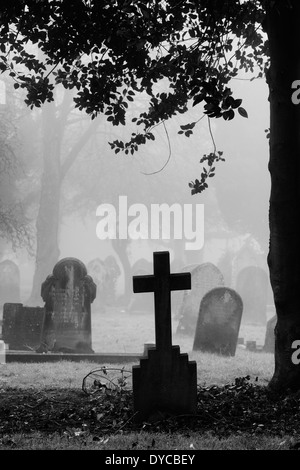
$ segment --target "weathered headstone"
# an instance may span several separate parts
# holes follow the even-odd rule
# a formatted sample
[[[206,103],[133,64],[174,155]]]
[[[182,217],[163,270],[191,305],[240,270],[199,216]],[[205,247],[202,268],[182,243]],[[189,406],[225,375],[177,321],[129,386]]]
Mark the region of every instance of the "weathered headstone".
[[[192,287],[190,291],[184,291],[183,298],[179,313],[179,320],[176,333],[183,334],[194,335],[196,326],[200,303],[203,297],[207,292],[216,287],[223,286],[224,282],[223,276],[221,272],[213,263],[208,262],[200,265],[191,270]]]
[[[140,276],[133,277],[133,290],[138,293],[147,292],[154,292],[155,316],[155,327],[156,347],[148,349],[148,357],[140,359],[140,366],[133,366],[132,372],[135,419],[141,421],[157,413],[184,414],[192,414],[196,413],[197,389],[197,370],[195,361],[188,361],[188,354],[181,354],[179,346],[172,346],[171,315],[171,303],[170,292],[174,290],[189,289],[191,285],[190,273],[170,274],[170,267],[169,252],[157,252],[153,254],[154,270],[154,275]]]
[[[45,309],[40,307],[30,307],[24,306],[20,303],[4,303],[3,314],[2,338],[7,345],[8,343],[10,351],[11,350],[29,351],[28,350],[34,351],[40,346],[45,318]]]
[[[5,260],[0,263],[0,309],[3,309],[3,304],[10,302],[20,303],[20,273],[19,268],[16,263],[10,260]]]
[[[232,285],[236,287],[238,273],[248,266],[253,266],[258,267],[263,269],[266,263],[265,256],[259,252],[258,246],[255,246],[255,243],[253,239],[249,238],[239,250],[235,254],[232,259]]]
[[[242,298],[232,289],[225,287],[217,287],[206,293],[201,302],[194,341],[193,350],[195,351],[199,350],[212,353],[234,356],[236,349],[243,308]]]
[[[277,316],[276,313],[273,317],[268,320],[266,328],[265,339],[263,350],[266,352],[274,353],[275,349],[275,334],[274,332],[277,321]]]
[[[42,285],[41,294],[45,304],[46,314],[44,332],[42,342],[38,352],[52,351],[54,352],[93,353],[92,347],[91,322],[91,304],[96,296],[96,285],[88,274],[85,265],[79,260],[75,258],[64,258],[55,265],[52,275],[48,276]]]
[[[268,275],[262,268],[255,266],[249,266],[239,271],[237,278],[236,289],[243,301],[243,323],[247,323],[260,324],[265,326],[267,322],[267,305],[268,279]]]

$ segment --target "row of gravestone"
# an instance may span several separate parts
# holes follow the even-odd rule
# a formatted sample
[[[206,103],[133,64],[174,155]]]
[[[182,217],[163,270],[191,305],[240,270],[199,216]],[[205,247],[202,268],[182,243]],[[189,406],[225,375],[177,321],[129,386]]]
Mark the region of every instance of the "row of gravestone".
[[[81,261],[75,258],[66,258],[59,261],[55,266],[52,274],[48,276],[41,286],[41,295],[45,303],[44,307],[27,307],[19,303],[5,303],[3,308],[2,331],[2,339],[8,346],[10,350],[32,350],[38,352],[49,352],[92,353],[91,310],[91,304],[96,296],[96,285],[88,274],[85,266]]]
[[[178,333],[194,334],[200,302],[206,292],[215,287],[224,286],[224,279],[220,270],[211,263],[205,263],[186,266],[181,270],[191,272],[192,276],[192,290],[174,294],[174,301],[179,317]],[[268,279],[267,273],[261,268],[254,266],[249,266],[242,269],[238,274],[235,289],[243,299],[243,322],[266,325],[267,319],[266,313],[267,303]],[[114,256],[109,256],[103,261],[97,258],[87,263],[87,270],[97,286],[97,297],[94,305],[97,310],[106,305],[112,305],[116,299],[116,284],[121,272]],[[0,263],[0,306],[7,302],[20,302],[20,274],[18,266],[12,260],[5,260]],[[128,311],[153,311],[153,298],[149,295],[143,296],[139,294],[132,298]],[[144,259],[139,259],[132,267],[132,276],[146,274],[151,271],[151,263]]]
[[[164,412],[179,414],[195,414],[197,406],[197,370],[195,361],[188,361],[188,354],[180,354],[179,346],[172,346],[171,329],[171,303],[170,294],[172,290],[191,289],[191,273],[170,274],[169,252],[154,253],[154,275],[133,277],[134,292],[154,292],[156,348],[149,349],[147,357],[141,359],[139,366],[133,366],[133,390],[135,419],[141,420],[148,417],[151,413]],[[44,319],[41,339],[53,350],[59,350],[67,344],[67,350],[91,350],[91,312],[90,307],[96,295],[96,286],[81,262],[73,257],[59,261],[42,286],[42,296],[45,302]],[[232,289],[221,287],[211,290],[204,296],[201,302],[197,328],[203,337],[198,338],[200,349],[203,342],[210,339],[216,343],[218,352],[232,354],[231,350],[223,350],[224,340],[224,324],[226,328],[226,340],[228,345],[235,335],[235,346],[242,313],[242,300]],[[26,318],[26,312],[21,304],[4,304],[14,309],[10,318],[18,324],[22,316]],[[212,318],[214,328],[218,326],[217,335],[212,329]]]
[[[213,288],[224,286],[224,279],[222,273],[213,263],[208,262],[199,265],[195,264],[186,266],[180,272],[191,272],[192,287],[190,291],[178,292],[173,293],[172,301],[174,305],[174,309],[179,319],[177,333],[194,335],[200,303],[204,295]],[[265,326],[267,321],[267,304],[268,282],[268,275],[262,268],[254,266],[249,266],[242,269],[238,274],[235,290],[239,293],[243,301],[243,322],[256,324]],[[132,299],[129,311],[153,311],[153,297],[149,294],[143,295],[139,294]],[[135,266],[133,270],[133,275],[145,275],[151,271],[151,264],[145,260],[141,260],[140,265]]]
[[[4,307],[2,333],[2,337],[12,350],[34,350],[38,352],[51,351],[93,353],[91,341],[91,304],[96,296],[96,286],[82,262],[74,258],[67,258],[58,262],[54,268],[53,272],[42,285],[41,294],[46,307],[27,307],[19,303],[6,303]],[[223,279],[221,274],[215,266],[209,263],[196,267],[186,268],[186,271],[206,273],[202,283],[198,283],[201,276],[190,276],[198,281],[194,290],[198,294],[204,294],[196,317],[194,313],[194,303],[198,300],[190,294],[194,291],[183,291],[182,313],[178,325],[177,332],[182,332],[182,326],[187,326],[187,330],[195,332],[193,349],[234,355],[236,346],[243,308],[243,303],[239,295],[232,289],[225,287],[210,288],[217,283],[223,285]]]
[[[103,261],[99,258],[91,260],[87,265],[87,270],[93,278],[97,286],[98,293],[96,307],[113,304],[116,299],[116,286],[117,280],[121,273],[119,266],[116,261],[115,257],[110,255]],[[4,303],[13,302],[18,303],[21,301],[20,288],[20,271],[18,265],[14,262],[10,260],[4,260],[0,262],[0,306],[2,310]]]
[[[183,268],[182,271],[187,271],[191,272],[192,284],[192,290],[177,294],[176,302],[179,306],[178,313],[179,320],[177,332],[185,334],[194,334],[201,300],[208,291],[216,287],[220,287],[224,286],[224,279],[222,273],[216,266],[211,263],[204,263],[200,265],[190,265]],[[237,280],[237,286],[236,290],[242,299],[243,303],[243,319],[244,323],[255,323],[265,325],[267,320],[267,298],[268,278],[266,272],[259,267],[250,266],[243,269],[239,274]]]
[[[148,356],[140,361],[140,366],[133,366],[133,385],[134,411],[144,418],[151,412],[156,411],[180,414],[195,414],[197,407],[197,374],[195,361],[188,361],[188,354],[180,354],[180,347],[172,346],[171,331],[171,291],[179,291],[184,290],[183,299],[188,299],[184,304],[190,314],[190,323],[194,321],[193,310],[193,297],[187,295],[192,286],[192,276],[190,272],[184,272],[176,274],[170,274],[169,252],[154,253],[154,263],[153,275],[135,275],[133,279],[134,293],[154,293],[155,333],[155,347],[148,349]],[[193,349],[228,355],[235,354],[243,308],[242,298],[232,289],[223,286],[214,288],[208,291],[201,300]],[[196,268],[192,267],[190,271],[194,272]]]

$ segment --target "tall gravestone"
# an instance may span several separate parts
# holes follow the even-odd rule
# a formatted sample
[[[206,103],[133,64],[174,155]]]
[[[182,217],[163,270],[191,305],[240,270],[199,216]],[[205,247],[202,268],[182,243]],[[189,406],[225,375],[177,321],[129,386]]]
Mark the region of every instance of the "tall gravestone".
[[[212,353],[234,356],[236,349],[243,308],[243,303],[241,297],[232,289],[226,287],[213,288],[212,290],[205,294],[201,302],[193,346],[193,351],[199,350]]]
[[[142,358],[139,366],[133,366],[132,372],[135,419],[141,421],[158,412],[174,414],[192,414],[196,413],[197,389],[197,370],[195,361],[188,361],[188,354],[180,354],[180,346],[172,346],[171,315],[171,299],[170,292],[174,290],[189,289],[191,284],[190,273],[170,274],[170,267],[169,252],[157,252],[153,254],[154,275],[137,276],[133,277],[133,289],[135,293],[154,292],[155,318],[155,329],[156,347],[148,349],[148,357]]]
[[[243,323],[254,324],[260,324],[265,326],[267,322],[267,299],[269,278],[265,270],[256,266],[248,266],[240,271],[237,276],[236,289],[243,301]]]
[[[41,307],[30,307],[24,306],[20,303],[5,303],[3,309],[2,338],[6,344],[8,344],[10,350],[29,351],[35,351],[41,343],[45,317],[45,309]]]
[[[20,273],[19,268],[16,263],[10,260],[5,260],[0,263],[0,309],[3,309],[3,304],[10,302],[20,303]]]
[[[238,273],[242,271],[245,267],[253,266],[258,267],[263,269],[265,265],[266,261],[264,256],[260,253],[259,253],[257,248],[255,248],[254,242],[250,237],[239,250],[235,254],[232,259],[232,285],[236,286]]]
[[[93,353],[92,346],[91,321],[91,304],[94,300],[96,296],[96,286],[91,276],[87,275],[87,271],[85,265],[79,260],[75,258],[64,258],[55,265],[52,275],[48,276],[42,285],[41,294],[44,301],[46,314],[44,332],[42,342],[38,352],[51,351],[55,352],[86,353]]]
[[[179,313],[179,320],[176,333],[183,334],[194,335],[196,326],[200,303],[203,297],[207,292],[215,287],[224,286],[224,279],[222,273],[213,263],[207,262],[195,267],[196,268],[191,269],[191,278],[192,286],[191,291],[184,291],[183,298]]]

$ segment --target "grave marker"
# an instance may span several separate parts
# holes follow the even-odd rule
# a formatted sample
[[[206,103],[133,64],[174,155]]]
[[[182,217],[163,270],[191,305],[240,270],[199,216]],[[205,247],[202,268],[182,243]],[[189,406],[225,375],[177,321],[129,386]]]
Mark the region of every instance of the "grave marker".
[[[207,352],[233,356],[235,355],[243,308],[242,299],[234,290],[226,287],[217,287],[206,293],[201,302],[194,341],[193,351],[201,350]]]
[[[190,291],[185,291],[183,294],[183,298],[179,313],[179,320],[176,333],[180,334],[186,334],[194,336],[196,327],[200,303],[203,297],[207,292],[216,287],[224,286],[224,279],[221,271],[212,263],[208,262],[197,266],[191,269],[191,280],[192,286]]]
[[[176,414],[194,414],[196,410],[197,390],[197,373],[195,361],[188,361],[188,354],[180,354],[180,346],[172,346],[171,315],[171,299],[170,292],[174,290],[190,289],[191,283],[191,273],[170,274],[170,265],[169,252],[155,252],[153,255],[154,275],[133,276],[133,289],[135,293],[154,292],[155,324],[155,330],[156,346],[148,350],[148,357],[141,359],[139,366],[133,366],[133,387],[134,409],[137,414],[135,420],[140,421],[158,412]]]
[[[2,337],[5,343],[9,345],[9,350],[28,351],[35,351],[39,346],[41,341],[45,316],[45,312],[44,308],[38,307],[30,307],[24,306],[20,303],[4,303],[3,314]]]
[[[43,340],[38,352],[45,352],[49,351],[58,352],[89,353],[93,353],[91,337],[91,304],[96,296],[96,286],[91,277],[87,273],[85,265],[79,260],[75,258],[64,258],[55,265],[52,275],[48,276],[42,285],[41,294],[45,304],[46,314]]]

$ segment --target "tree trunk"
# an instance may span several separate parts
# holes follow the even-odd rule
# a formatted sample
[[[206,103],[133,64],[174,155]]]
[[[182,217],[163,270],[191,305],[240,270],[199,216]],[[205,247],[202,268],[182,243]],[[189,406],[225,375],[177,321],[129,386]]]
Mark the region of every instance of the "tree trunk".
[[[42,118],[43,174],[41,184],[41,190],[40,205],[36,225],[37,248],[36,251],[36,264],[31,295],[28,304],[31,305],[40,305],[42,301],[40,293],[41,289],[41,284],[52,271],[59,258],[60,253],[58,243],[58,239],[60,223],[60,204],[61,190],[64,178],[88,140],[94,133],[99,124],[99,120],[95,119],[79,134],[79,138],[74,142],[71,148],[63,160],[61,155],[62,149],[62,144],[72,103],[72,93],[65,93],[61,105],[57,106],[53,103],[43,105]]]
[[[60,121],[55,117],[55,107],[53,103],[44,105],[42,117],[43,167],[43,172],[41,184],[41,192],[39,209],[36,224],[36,235],[37,239],[36,256],[36,264],[31,295],[28,303],[31,305],[43,305],[41,294],[41,284],[52,271],[59,258],[58,236],[59,224],[59,213],[61,186],[60,164],[61,142],[63,130],[60,125]]]
[[[300,242],[296,224],[299,219],[300,212],[300,105],[293,104],[291,98],[293,91],[291,87],[293,81],[300,79],[300,58],[299,54],[300,36],[300,0],[279,0],[275,2],[268,1],[266,26],[269,40],[271,64],[267,77],[269,87],[270,113],[270,154],[269,169],[271,177],[271,187],[269,221],[270,225],[270,242],[268,260],[270,275],[277,315],[277,324],[275,330],[275,371],[269,386],[272,390],[280,391],[295,390],[300,389],[300,365],[292,363],[292,355],[294,351],[291,344],[296,340],[300,340],[300,300],[299,295],[300,289]]]

